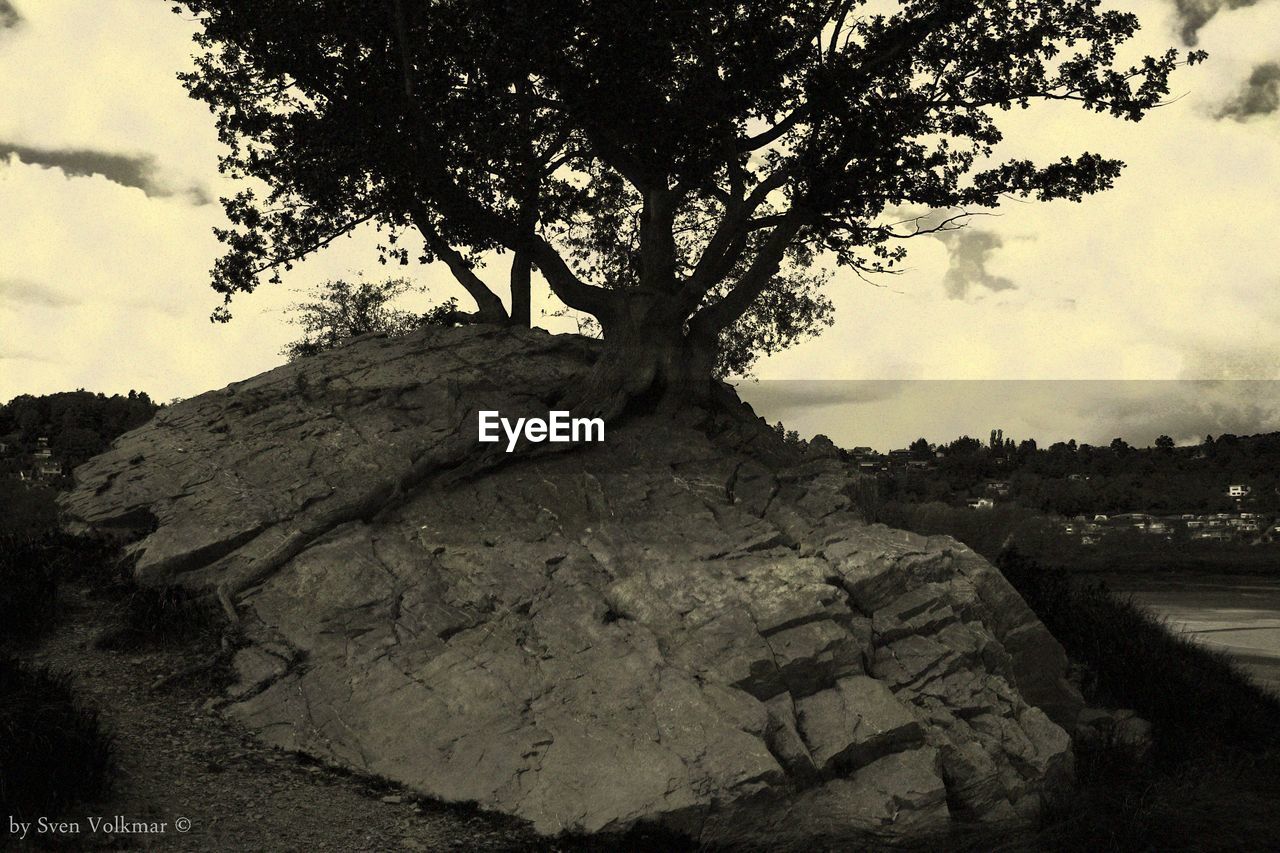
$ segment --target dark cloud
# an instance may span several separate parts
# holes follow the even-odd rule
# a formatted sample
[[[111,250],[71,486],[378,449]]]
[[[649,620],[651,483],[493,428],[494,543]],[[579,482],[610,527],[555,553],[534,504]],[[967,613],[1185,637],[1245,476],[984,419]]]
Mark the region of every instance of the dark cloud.
[[[851,404],[878,402],[896,397],[900,392],[903,384],[903,380],[762,380],[757,382],[743,383],[738,386],[739,394],[771,410],[809,409]]]
[[[1173,0],[1181,26],[1181,34],[1184,42],[1188,45],[1197,45],[1199,30],[1220,11],[1250,7],[1256,5],[1260,0]]]
[[[17,27],[23,20],[21,16],[9,0],[0,0],[0,29],[8,29]]]
[[[1096,428],[1097,441],[1102,444],[1119,435],[1136,446],[1148,446],[1161,434],[1169,435],[1179,443],[1195,443],[1208,434],[1232,433],[1244,435],[1280,431],[1280,380],[1189,381],[1169,380],[1152,382],[1100,383],[1109,393],[1104,397],[1094,396],[1086,410]]]
[[[995,250],[1003,245],[1002,239],[993,233],[967,227],[958,230],[942,232],[937,236],[947,245],[950,256],[950,265],[943,280],[948,296],[953,299],[964,299],[974,286],[996,291],[1016,289],[1015,283],[1008,278],[992,274],[986,266]]]
[[[1240,122],[1254,116],[1271,114],[1280,109],[1280,62],[1268,62],[1256,66],[1242,88],[1235,97],[1226,103],[1218,113],[1218,118],[1230,118]]]
[[[969,380],[846,381],[823,382],[768,380],[739,386],[739,395],[770,422],[778,420],[805,436],[823,432],[843,448],[866,444],[883,451],[906,445],[920,435],[940,444],[963,434],[985,439],[992,427],[1017,440],[1033,438],[1043,447],[1072,438],[1095,446],[1105,446],[1116,436],[1140,447],[1151,446],[1159,435],[1168,434],[1181,444],[1194,443],[1208,434],[1255,434],[1280,430],[1280,380],[1187,381],[1183,380]]]
[[[1244,341],[1222,344],[1212,347],[1191,345],[1182,347],[1183,361],[1181,376],[1189,380],[1247,380],[1280,378],[1280,353],[1270,341],[1264,339],[1257,341]],[[1265,307],[1259,306],[1258,313],[1265,317],[1269,313]]]
[[[47,307],[64,307],[79,304],[78,300],[61,293],[46,285],[27,280],[5,278],[0,280],[0,301]]]
[[[23,163],[44,168],[59,169],[67,175],[84,177],[96,175],[123,186],[141,189],[148,197],[169,197],[183,195],[196,205],[208,204],[213,200],[199,187],[176,190],[157,179],[155,158],[150,155],[128,155],[111,153],[92,149],[56,149],[25,146],[0,140],[0,160],[14,154]]]

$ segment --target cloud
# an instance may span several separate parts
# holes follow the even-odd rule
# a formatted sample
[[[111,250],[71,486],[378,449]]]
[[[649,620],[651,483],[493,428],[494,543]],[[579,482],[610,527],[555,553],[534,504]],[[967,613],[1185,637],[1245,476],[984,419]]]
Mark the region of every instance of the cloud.
[[[1217,114],[1218,118],[1230,118],[1241,122],[1251,117],[1270,114],[1280,110],[1280,62],[1261,63],[1255,67],[1242,88],[1235,96],[1223,106]]]
[[[19,349],[4,347],[0,347],[0,361],[22,361],[46,364],[60,364],[60,360],[52,358],[47,355],[30,350]]]
[[[1194,443],[1209,434],[1233,433],[1243,435],[1271,432],[1280,429],[1280,382],[1268,380],[1235,380],[1231,381],[1188,381],[1099,383],[1100,392],[1090,396],[1087,411],[1099,440],[1105,442],[1107,436],[1121,436],[1136,446],[1149,446],[1159,434],[1167,434],[1180,443]]]
[[[195,186],[177,190],[158,179],[155,158],[147,154],[125,155],[91,149],[45,148],[26,146],[0,140],[0,159],[15,155],[22,163],[47,169],[57,169],[72,177],[100,176],[122,186],[140,189],[149,197],[163,198],[184,195],[195,205],[209,204],[212,200],[204,190]]]
[[[1221,343],[1211,346],[1191,344],[1183,347],[1183,378],[1193,380],[1251,380],[1280,378],[1280,354],[1270,341]]]
[[[29,280],[2,278],[0,282],[0,301],[20,303],[45,307],[65,307],[79,304],[79,300],[58,292],[52,288]]]
[[[0,0],[0,29],[9,29],[14,28],[21,24],[23,19],[16,9],[9,0]]]
[[[750,391],[751,399],[763,401],[769,407],[785,410],[818,408],[879,402],[894,398],[900,393],[903,385],[903,380],[764,380],[744,384]]]
[[[964,299],[975,285],[993,291],[1015,290],[1017,285],[1008,278],[992,274],[986,266],[995,250],[1003,246],[1003,240],[994,233],[967,227],[952,231],[940,232],[938,236],[947,246],[950,257],[950,265],[942,279],[949,298],[959,300]]]
[[[1199,30],[1222,10],[1232,10],[1254,6],[1260,0],[1173,0],[1181,27],[1181,34],[1184,42],[1188,45],[1197,45]]]

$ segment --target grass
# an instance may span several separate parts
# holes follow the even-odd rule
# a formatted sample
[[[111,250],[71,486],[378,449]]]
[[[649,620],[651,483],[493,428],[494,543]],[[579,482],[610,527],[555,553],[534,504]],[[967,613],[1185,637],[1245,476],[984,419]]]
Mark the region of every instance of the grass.
[[[129,581],[120,581],[109,593],[117,599],[120,618],[117,625],[97,638],[96,645],[100,648],[116,651],[130,651],[163,647],[218,645],[227,623],[217,603],[209,597],[199,597],[179,588],[141,587]]]
[[[31,668],[6,655],[0,657],[0,813],[20,818],[54,814],[71,803],[99,796],[110,786],[112,743],[100,726],[96,712],[77,701],[67,680],[45,668]]]
[[[47,531],[35,534],[0,534],[0,642],[25,646],[39,639],[59,618],[58,589],[67,581],[79,581],[87,586],[92,594],[112,602],[118,614],[118,626],[98,640],[101,647],[116,650],[132,650],[181,645],[219,638],[226,624],[218,604],[209,597],[196,596],[180,588],[143,587],[135,583],[131,574],[132,564],[117,543],[107,539]]]
[[[119,551],[111,542],[45,530],[37,533],[8,533],[0,535],[0,642],[11,646],[28,644],[35,641],[54,624],[58,615],[58,590],[60,583],[69,578],[103,577],[119,562]]]
[[[1073,659],[1087,668],[1086,697],[1091,705],[1130,708],[1152,723],[1154,747],[1143,762],[1122,747],[1110,746],[1079,753],[1077,796],[1048,815],[1033,843],[1008,849],[1067,850],[1280,850],[1280,822],[1276,815],[1276,792],[1280,791],[1280,700],[1253,684],[1226,656],[1168,631],[1162,622],[1129,600],[1113,594],[1103,584],[1078,581],[1059,571],[1047,570],[1014,551],[999,559],[1001,569]]]
[[[1074,580],[1062,572],[1047,570],[1013,551],[998,560],[1002,571],[1073,659],[1085,664],[1091,676],[1090,699],[1097,704],[1134,709],[1153,724],[1157,759],[1174,763],[1226,752],[1275,756],[1280,750],[1280,700],[1255,685],[1233,665],[1227,656],[1170,632],[1161,621],[1128,599],[1112,594],[1104,584]]]

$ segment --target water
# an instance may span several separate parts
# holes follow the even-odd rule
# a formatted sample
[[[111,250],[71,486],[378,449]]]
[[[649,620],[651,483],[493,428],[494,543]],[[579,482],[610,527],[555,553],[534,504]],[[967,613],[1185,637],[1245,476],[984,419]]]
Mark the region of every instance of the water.
[[[1161,577],[1151,576],[1114,576],[1107,578],[1108,585],[1116,592],[1132,595],[1135,601],[1165,618],[1170,628],[1208,646],[1225,652],[1259,684],[1280,696],[1280,577],[1232,576]]]

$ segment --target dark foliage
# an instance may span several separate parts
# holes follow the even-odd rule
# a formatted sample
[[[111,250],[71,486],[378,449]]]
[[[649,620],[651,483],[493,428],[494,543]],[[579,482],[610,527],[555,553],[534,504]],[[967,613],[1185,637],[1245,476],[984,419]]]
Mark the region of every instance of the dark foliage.
[[[496,248],[525,256],[563,304],[598,318],[607,350],[584,394],[623,382],[622,394],[638,396],[663,383],[689,390],[707,384],[724,332],[758,306],[740,337],[762,347],[779,346],[822,326],[826,303],[808,293],[808,263],[820,252],[857,274],[898,270],[906,239],[955,226],[969,212],[998,206],[1004,197],[1077,200],[1112,187],[1124,164],[1088,151],[1043,161],[995,159],[1003,113],[1043,101],[1067,102],[1121,120],[1137,121],[1164,100],[1175,67],[1204,57],[1170,50],[1129,63],[1119,60],[1140,25],[1134,14],[1102,8],[1095,0],[912,0],[875,15],[865,2],[563,2],[522,4],[485,0],[438,4],[404,0],[369,5],[335,0],[180,0],[176,7],[198,20],[196,69],[181,78],[217,115],[224,173],[258,179],[267,192],[247,189],[223,200],[230,226],[217,231],[228,252],[214,264],[212,286],[228,300],[368,222],[382,229],[381,261],[444,260],[481,306],[498,301],[472,270],[475,253]],[[777,286],[795,290],[793,299],[765,296]],[[418,231],[424,250],[400,237]]]
[[[148,648],[181,646],[194,644],[215,646],[228,624],[216,600],[206,596],[198,596],[176,587],[143,587],[122,579],[113,590],[120,603],[120,621],[112,630],[100,636],[96,644],[101,648],[115,650],[134,650]]]
[[[64,473],[105,450],[116,437],[147,422],[159,408],[144,392],[130,391],[127,396],[96,394],[82,390],[38,396],[21,395],[0,407],[0,439],[11,446],[6,457],[0,460],[0,474],[17,472],[31,466],[31,454],[36,450],[38,438],[47,438],[55,459],[61,463]]]
[[[38,530],[33,532],[0,535],[0,643],[22,644],[35,641],[53,624],[58,612],[58,585],[64,579],[102,577],[112,572],[119,557],[116,545],[96,538],[74,536],[55,531]]]
[[[0,535],[17,535],[50,531],[57,526],[56,489],[44,484],[25,482],[11,476],[7,477],[0,475]]]
[[[96,797],[106,790],[112,778],[111,741],[101,728],[96,713],[77,701],[67,680],[45,669],[32,669],[9,657],[0,655],[0,813],[27,819],[40,815],[52,816],[71,803]]]
[[[335,348],[353,338],[372,333],[381,333],[393,336],[403,335],[422,324],[424,318],[394,306],[396,299],[408,292],[421,289],[404,279],[392,279],[376,282],[361,280],[353,283],[340,279],[326,281],[318,287],[308,301],[291,305],[291,323],[302,328],[303,337],[285,347],[281,354],[292,360]]]
[[[1225,435],[1197,446],[1178,448],[1158,439],[1154,448],[1134,448],[1118,438],[1106,447],[1062,441],[1040,449],[1032,439],[1015,445],[1011,438],[987,445],[966,436],[935,448],[942,453],[930,468],[897,470],[885,480],[885,499],[901,501],[941,501],[982,494],[983,483],[996,479],[1010,483],[1012,499],[1025,507],[1066,516],[1137,511],[1163,513],[1232,511],[1238,504],[1226,494],[1226,485],[1236,483],[1251,486],[1248,508],[1263,512],[1280,511],[1280,432],[1250,436]],[[920,458],[934,458],[931,451]]]
[[[1129,600],[1114,595],[1100,582],[1081,582],[1064,573],[1045,568],[1014,550],[998,559],[1002,571],[1073,658],[1086,664],[1096,682],[1096,700],[1108,706],[1133,708],[1154,725],[1158,756],[1171,763],[1183,762],[1231,751],[1280,758],[1280,701],[1253,684],[1222,654],[1169,632],[1163,624]]]
[[[58,567],[49,558],[49,553],[39,540],[29,536],[11,534],[0,537],[0,643],[30,642],[38,638],[53,622],[57,609]]]

